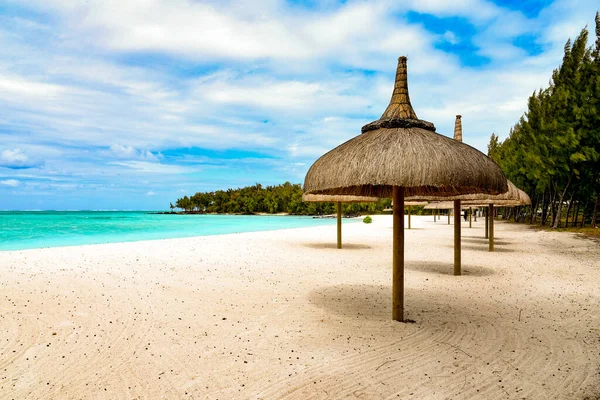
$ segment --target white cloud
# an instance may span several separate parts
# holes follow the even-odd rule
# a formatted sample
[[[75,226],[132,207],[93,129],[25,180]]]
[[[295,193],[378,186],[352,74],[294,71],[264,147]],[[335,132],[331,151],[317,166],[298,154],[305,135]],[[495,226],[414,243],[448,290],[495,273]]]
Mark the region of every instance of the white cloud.
[[[54,98],[64,92],[66,90],[60,85],[38,82],[14,75],[10,76],[6,75],[0,75],[0,96],[24,96],[29,98],[34,97]]]
[[[11,164],[20,165],[26,164],[28,160],[27,155],[20,149],[19,148],[12,150],[8,149],[3,151],[0,156],[0,159],[4,162]]]
[[[147,194],[147,196],[153,196],[157,194],[153,191],[149,191],[145,194]]]
[[[187,167],[183,167],[175,165],[170,165],[155,163],[144,161],[115,161],[108,164],[124,167],[133,170],[137,172],[147,173],[170,174],[175,174],[188,173],[193,171],[193,169]]]
[[[0,167],[4,167],[14,169],[22,169],[31,168],[40,164],[31,160],[30,160],[28,156],[24,151],[19,148],[9,149],[3,150],[0,154]]]
[[[366,64],[382,66],[381,52],[393,52],[395,57],[400,49],[415,53],[429,50],[425,47],[432,36],[418,26],[399,24],[389,15],[400,6],[387,0],[370,2],[349,2],[333,10],[293,11],[282,2],[263,1],[248,7],[241,1],[135,0],[119,3],[92,0],[84,3],[74,3],[61,1],[31,2],[42,9],[61,13],[66,20],[73,22],[71,26],[83,40],[120,52],[158,52],[205,63],[214,60],[234,60],[244,62],[278,62],[293,68],[298,66],[298,61],[308,62],[320,59],[335,59],[359,66]],[[360,52],[370,57],[360,57]]]
[[[443,36],[444,40],[454,45],[458,44],[460,41],[460,39],[451,31],[446,31]]]
[[[151,152],[146,150],[138,150],[131,146],[126,146],[118,144],[112,144],[109,149],[112,155],[118,158],[127,159],[136,159],[150,161],[158,161],[159,157]]]
[[[15,187],[19,186],[20,182],[17,180],[13,179],[10,179],[6,180],[0,180],[0,185],[3,185],[11,187]]]
[[[411,0],[409,4],[410,9],[418,12],[430,14],[440,17],[458,16],[462,16],[476,22],[482,23],[491,19],[497,16],[502,12],[501,8],[491,2],[480,0],[455,0],[451,1],[445,0]]]
[[[349,87],[337,82],[333,85],[319,82],[277,81],[265,77],[260,79],[247,79],[228,81],[219,81],[203,85],[197,89],[207,100],[218,104],[244,106],[268,110],[275,110],[291,112],[320,112],[337,109],[338,112],[346,112],[354,110],[364,109],[368,104],[368,100],[356,93],[348,93],[348,90],[355,91],[354,87]]]

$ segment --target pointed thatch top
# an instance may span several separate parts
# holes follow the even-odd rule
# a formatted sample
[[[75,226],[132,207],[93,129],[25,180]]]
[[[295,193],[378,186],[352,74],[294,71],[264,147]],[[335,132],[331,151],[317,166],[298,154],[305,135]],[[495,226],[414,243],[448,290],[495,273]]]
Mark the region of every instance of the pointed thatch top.
[[[412,107],[410,100],[408,89],[407,74],[407,57],[402,56],[399,57],[394,88],[390,103],[380,119],[380,120],[401,119],[418,119],[416,114]]]
[[[403,56],[398,58],[398,63],[393,93],[389,105],[379,120],[363,126],[362,133],[383,128],[411,128],[415,127],[435,132],[435,127],[431,122],[419,120],[411,104],[408,90],[407,65],[407,57]]]
[[[463,141],[462,134],[462,130],[461,115],[456,115],[455,125],[454,130],[454,139],[462,142]]]

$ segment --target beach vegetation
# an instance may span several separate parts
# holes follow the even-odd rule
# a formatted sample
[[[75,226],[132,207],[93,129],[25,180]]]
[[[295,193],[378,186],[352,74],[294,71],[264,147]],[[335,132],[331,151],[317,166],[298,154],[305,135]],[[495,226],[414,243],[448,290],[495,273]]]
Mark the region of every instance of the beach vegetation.
[[[300,184],[294,184],[287,182],[283,184],[265,187],[258,183],[254,185],[235,189],[220,190],[209,192],[198,192],[190,196],[179,198],[175,203],[176,207],[186,213],[246,214],[264,213],[271,214],[279,213],[297,215],[330,215],[336,213],[335,203],[327,202],[302,202],[302,196],[303,192]],[[363,213],[381,213],[391,205],[391,199],[380,199],[379,201],[370,203],[342,203],[342,214],[347,215],[359,215]]]
[[[501,142],[496,134],[492,134],[488,147],[488,155],[501,166],[507,177],[531,197],[532,206],[509,209],[501,212],[504,218],[550,226],[555,229],[561,227],[584,227],[587,223],[596,227],[600,198],[600,14],[596,13],[595,44],[587,48],[589,32],[585,27],[573,41],[567,40],[561,65],[553,71],[548,87],[537,90],[530,96],[526,112],[510,131],[508,138]]]
[[[365,224],[369,224],[372,223],[372,218],[370,216],[366,216],[363,220],[363,221]]]

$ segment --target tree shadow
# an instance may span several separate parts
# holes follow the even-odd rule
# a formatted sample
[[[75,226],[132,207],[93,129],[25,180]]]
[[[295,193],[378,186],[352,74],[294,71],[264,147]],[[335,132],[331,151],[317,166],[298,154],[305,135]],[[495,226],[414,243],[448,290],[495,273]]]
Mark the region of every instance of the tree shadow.
[[[427,261],[406,261],[405,267],[410,270],[418,271],[428,273],[446,275],[454,275],[453,265],[452,261],[447,262]],[[466,264],[462,264],[461,269],[461,274],[465,276],[489,276],[496,273],[493,269],[485,267]]]
[[[305,243],[302,245],[315,249],[337,249],[337,243]],[[371,249],[372,247],[368,245],[362,244],[346,243],[342,243],[342,250],[358,250]]]

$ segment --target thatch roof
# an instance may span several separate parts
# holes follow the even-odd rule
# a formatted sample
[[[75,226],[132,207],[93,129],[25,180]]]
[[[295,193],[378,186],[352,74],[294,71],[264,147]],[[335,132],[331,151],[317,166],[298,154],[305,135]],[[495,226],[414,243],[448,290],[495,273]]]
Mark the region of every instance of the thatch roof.
[[[520,189],[518,189],[519,191],[519,197],[521,201],[521,205],[531,205],[531,200],[527,193]]]
[[[434,201],[436,202],[431,202],[427,204],[424,208],[427,209],[453,209],[454,207],[454,202],[452,201]],[[468,208],[471,206],[464,204],[461,203],[461,208],[463,209]]]
[[[488,157],[473,147],[436,133],[434,125],[426,121],[418,120],[409,100],[406,67],[406,57],[399,57],[394,90],[390,104],[380,119],[364,126],[361,134],[325,154],[312,165],[305,178],[304,189],[306,193],[317,194],[392,197],[393,186],[402,186],[406,196],[423,195],[442,197],[476,193],[498,194],[507,191],[506,179],[500,168]]]
[[[308,194],[304,193],[302,196],[302,202],[340,202],[347,203],[370,202],[375,202],[379,199],[376,197],[359,196],[341,195],[322,195]]]
[[[426,201],[405,201],[404,204],[406,206],[424,206],[428,204]]]
[[[514,205],[519,205],[530,204],[530,200],[526,193],[517,188],[511,181],[507,180],[508,187],[508,191],[499,195],[479,194],[474,194],[454,196],[447,197],[445,200],[462,200],[464,204],[467,204],[473,206],[486,206],[490,204],[511,206]],[[461,115],[456,115],[454,134],[454,139],[462,142],[462,126]],[[439,200],[439,197],[433,196],[413,196],[408,198],[409,200],[416,201],[434,201]]]
[[[507,180],[508,187],[508,191],[498,195],[476,194],[453,196],[449,196],[443,200],[461,200],[464,202],[470,202],[473,204],[489,204],[491,203],[496,204],[497,201],[504,201],[508,204],[516,203],[520,204],[521,201],[525,201],[521,197],[520,190],[512,182]],[[439,197],[433,196],[411,196],[406,200],[413,201],[439,201]],[[528,200],[528,196],[526,195]]]
[[[477,200],[468,200],[463,202],[463,204],[467,204],[473,206],[487,206],[491,204],[498,206],[508,207],[530,205],[531,201],[528,195],[523,191],[519,189],[516,189],[517,193],[513,199],[499,199]]]

